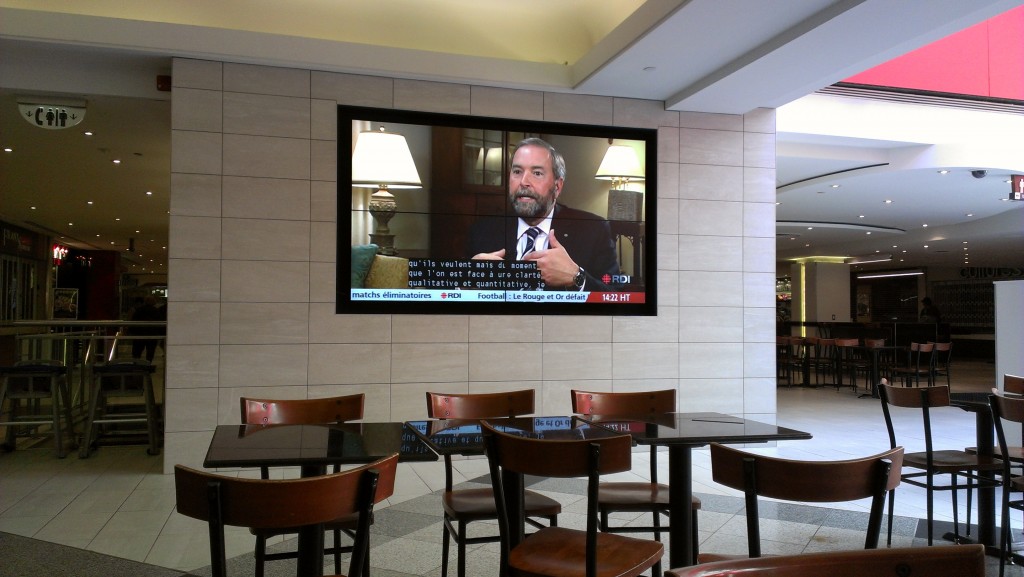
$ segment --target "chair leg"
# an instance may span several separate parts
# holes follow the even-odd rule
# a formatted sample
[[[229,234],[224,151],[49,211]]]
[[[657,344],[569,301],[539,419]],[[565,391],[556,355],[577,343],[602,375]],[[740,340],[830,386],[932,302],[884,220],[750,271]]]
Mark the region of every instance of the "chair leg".
[[[927,501],[926,505],[927,517],[927,539],[929,547],[933,545],[933,521],[934,499],[933,478],[930,472],[927,477],[926,497]]]
[[[334,557],[334,570],[336,575],[341,575],[341,533],[340,529],[333,529]],[[369,563],[365,563],[364,567],[369,565]]]
[[[457,577],[465,577],[466,563],[466,549],[467,527],[467,523],[463,522],[460,522],[457,543],[458,564],[457,569]]]
[[[442,552],[442,560],[441,577],[447,577],[447,573],[450,545],[450,532],[448,524],[449,520],[445,518],[442,523],[443,527]]]
[[[256,541],[256,545],[254,554],[255,560],[255,568],[254,577],[264,577],[266,548],[266,539],[260,536],[257,536]]]
[[[888,499],[888,517],[887,547],[891,547],[892,543],[893,515],[895,488],[889,492]]]

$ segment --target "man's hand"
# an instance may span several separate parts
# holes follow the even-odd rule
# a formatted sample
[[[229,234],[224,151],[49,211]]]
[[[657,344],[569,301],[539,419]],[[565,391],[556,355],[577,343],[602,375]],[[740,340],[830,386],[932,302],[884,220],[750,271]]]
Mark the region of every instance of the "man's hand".
[[[479,253],[471,258],[473,260],[503,260],[505,256],[505,248],[494,252]]]
[[[572,287],[574,279],[579,270],[579,266],[573,261],[564,248],[558,241],[554,229],[551,229],[548,236],[548,249],[535,251],[525,256],[523,260],[528,261],[535,261],[541,273],[542,279],[546,285],[553,287]]]

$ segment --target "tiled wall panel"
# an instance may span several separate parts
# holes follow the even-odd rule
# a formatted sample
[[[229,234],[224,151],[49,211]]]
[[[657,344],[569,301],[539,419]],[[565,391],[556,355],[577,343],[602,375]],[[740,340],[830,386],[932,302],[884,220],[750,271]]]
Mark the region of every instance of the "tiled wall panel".
[[[237,423],[239,396],[311,398],[359,392],[366,394],[366,417],[375,420],[422,418],[425,391],[478,392],[531,388],[537,391],[537,413],[557,414],[569,411],[569,390],[611,390],[678,389],[680,410],[728,412],[774,422],[774,110],[758,110],[742,116],[666,111],[660,102],[532,91],[179,59],[173,73],[170,310],[168,337],[166,470],[176,463],[199,465],[216,423]],[[335,315],[337,104],[658,129],[658,316],[645,317]]]

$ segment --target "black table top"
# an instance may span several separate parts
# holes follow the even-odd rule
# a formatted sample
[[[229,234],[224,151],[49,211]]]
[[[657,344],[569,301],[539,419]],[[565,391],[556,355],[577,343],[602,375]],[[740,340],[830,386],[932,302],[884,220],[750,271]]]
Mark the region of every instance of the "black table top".
[[[351,423],[312,425],[220,425],[216,429],[204,462],[204,467],[271,467],[369,463],[398,451],[401,461],[434,461],[439,457],[411,429],[399,422],[365,423]]]
[[[545,416],[539,417],[494,418],[484,419],[450,419],[410,421],[406,423],[425,442],[440,454],[478,455],[484,453],[484,445],[481,421],[486,421],[497,429],[504,432],[537,439],[551,439],[556,440],[602,438],[621,434],[605,427],[595,426],[577,417],[571,416]]]
[[[711,412],[671,413],[633,417],[588,415],[581,418],[616,431],[629,433],[638,444],[670,446],[675,445],[700,446],[713,442],[724,443],[742,443],[784,440],[805,440],[813,437],[810,433],[724,414]]]

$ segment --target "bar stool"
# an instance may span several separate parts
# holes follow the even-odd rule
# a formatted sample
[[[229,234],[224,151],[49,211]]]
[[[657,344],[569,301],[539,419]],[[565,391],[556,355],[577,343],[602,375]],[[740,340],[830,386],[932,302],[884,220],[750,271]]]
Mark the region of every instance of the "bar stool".
[[[0,409],[6,399],[10,401],[9,420],[0,421],[0,425],[6,426],[6,437],[3,445],[5,450],[13,451],[15,447],[15,429],[19,427],[46,425],[51,425],[58,458],[64,458],[65,454],[63,441],[64,431],[61,422],[61,411],[66,420],[67,430],[73,437],[74,433],[70,404],[70,396],[63,363],[55,360],[33,360],[19,362],[14,367],[0,367],[0,373],[3,377],[0,383]],[[40,413],[40,402],[45,399],[50,399],[50,414]],[[22,401],[28,401],[29,413],[18,415]]]
[[[152,375],[155,371],[155,366],[145,360],[115,360],[93,367],[93,375],[83,440],[79,448],[79,458],[87,458],[97,440],[100,425],[116,425],[128,423],[145,423],[149,446],[146,454],[153,455],[159,454],[159,419],[153,386]],[[115,398],[120,399],[135,398],[140,401],[136,403],[111,405],[109,401]],[[144,412],[137,411],[140,404],[144,407]]]

